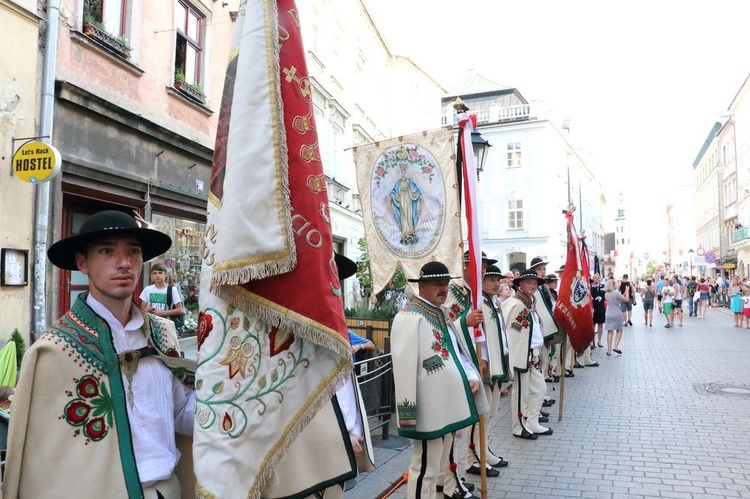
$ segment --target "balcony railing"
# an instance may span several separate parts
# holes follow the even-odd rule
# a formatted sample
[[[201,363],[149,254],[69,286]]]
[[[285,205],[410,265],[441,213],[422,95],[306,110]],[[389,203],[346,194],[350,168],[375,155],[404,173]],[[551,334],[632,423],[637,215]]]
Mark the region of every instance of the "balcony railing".
[[[732,242],[735,243],[748,239],[750,239],[750,227],[741,227],[733,232]]]
[[[530,116],[530,105],[526,104],[492,109],[491,110],[469,111],[469,114],[477,114],[477,124],[485,125],[492,123],[499,123],[517,121],[528,120]],[[448,124],[450,119],[455,127],[458,125],[457,114],[453,111],[451,116],[443,115],[441,119],[443,125]]]

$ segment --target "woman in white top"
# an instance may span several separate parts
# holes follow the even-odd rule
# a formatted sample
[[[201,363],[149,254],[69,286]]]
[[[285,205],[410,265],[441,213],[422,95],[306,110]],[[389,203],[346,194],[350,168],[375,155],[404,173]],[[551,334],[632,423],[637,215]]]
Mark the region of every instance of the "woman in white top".
[[[683,297],[685,296],[686,288],[682,281],[676,275],[673,279],[674,285],[673,284],[674,291],[673,312],[672,325],[676,321],[674,320],[675,316],[679,319],[679,326],[682,327],[683,325],[683,316],[682,307]]]

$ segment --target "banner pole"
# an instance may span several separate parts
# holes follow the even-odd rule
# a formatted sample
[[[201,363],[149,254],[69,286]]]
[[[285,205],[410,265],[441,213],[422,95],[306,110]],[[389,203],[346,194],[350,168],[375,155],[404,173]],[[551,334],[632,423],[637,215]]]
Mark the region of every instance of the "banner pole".
[[[564,402],[564,398],[566,374],[566,352],[567,334],[563,330],[562,341],[560,347],[561,349],[560,356],[562,367],[561,371],[560,388],[560,398],[558,410],[558,422],[563,420],[563,416]]]

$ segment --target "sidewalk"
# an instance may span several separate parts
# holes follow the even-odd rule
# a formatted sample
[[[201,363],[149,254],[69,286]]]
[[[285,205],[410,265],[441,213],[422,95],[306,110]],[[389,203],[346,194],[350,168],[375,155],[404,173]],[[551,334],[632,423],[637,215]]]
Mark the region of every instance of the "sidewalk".
[[[498,477],[488,479],[488,498],[532,498],[587,497],[596,499],[651,497],[691,498],[727,498],[750,497],[750,426],[747,421],[750,410],[750,330],[735,328],[729,309],[708,309],[706,319],[684,316],[684,327],[664,328],[664,315],[654,318],[653,327],[643,326],[643,309],[637,308],[632,316],[635,326],[625,328],[621,345],[622,355],[604,356],[605,349],[595,349],[594,356],[601,366],[575,370],[575,378],[566,378],[563,420],[558,422],[559,383],[548,386],[550,394],[558,403],[548,409],[554,434],[531,442],[511,437],[510,396],[503,398],[500,410],[490,425],[491,447],[511,463]],[[345,494],[348,499],[374,499],[407,470],[411,456],[411,445],[406,446],[395,449],[376,448],[376,471],[358,477],[357,485]],[[462,467],[466,439],[457,439],[456,450]],[[396,499],[406,498],[405,484],[390,497]],[[479,477],[470,476],[469,480],[479,485]]]

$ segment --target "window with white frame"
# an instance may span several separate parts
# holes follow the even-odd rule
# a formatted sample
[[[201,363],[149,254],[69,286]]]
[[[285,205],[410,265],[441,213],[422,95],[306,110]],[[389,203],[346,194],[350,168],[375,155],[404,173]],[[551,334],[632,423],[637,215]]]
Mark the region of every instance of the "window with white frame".
[[[177,1],[175,16],[176,40],[174,70],[176,82],[182,80],[191,85],[200,85],[202,81],[202,57],[204,38],[204,16],[188,3]]]
[[[508,229],[523,229],[523,200],[519,199],[508,200]]]
[[[513,143],[507,143],[507,167],[522,167],[522,159],[521,142],[515,142]]]
[[[128,34],[131,23],[132,0],[83,0],[83,18],[81,28],[84,34],[102,44],[124,58],[129,58],[131,48],[128,41]]]

